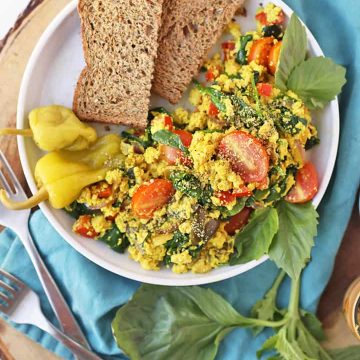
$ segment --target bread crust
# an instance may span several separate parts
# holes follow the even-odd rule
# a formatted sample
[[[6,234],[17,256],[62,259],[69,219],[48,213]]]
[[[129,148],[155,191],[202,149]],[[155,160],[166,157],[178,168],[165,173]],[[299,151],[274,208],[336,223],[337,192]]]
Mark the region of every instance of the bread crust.
[[[167,99],[174,104],[179,101],[183,93],[189,85],[193,77],[197,74],[209,51],[213,46],[221,35],[225,26],[230,22],[237,9],[242,6],[244,0],[165,0],[163,7],[163,20],[160,32],[159,39],[158,56],[156,60],[153,84],[152,90],[161,96]]]
[[[142,128],[146,127],[150,93],[155,59],[157,55],[158,34],[161,24],[162,0],[79,0],[78,9],[81,21],[81,34],[83,50],[86,66],[82,71],[77,82],[73,99],[73,110],[81,120],[117,124],[122,124]]]

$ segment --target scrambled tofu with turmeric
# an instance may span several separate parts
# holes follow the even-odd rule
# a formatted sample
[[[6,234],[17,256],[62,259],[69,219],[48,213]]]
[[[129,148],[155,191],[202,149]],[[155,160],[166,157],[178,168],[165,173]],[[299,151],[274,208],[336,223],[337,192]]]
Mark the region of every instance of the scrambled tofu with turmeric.
[[[148,127],[144,132],[133,130],[123,131],[121,138],[122,165],[109,170],[104,181],[85,188],[76,202],[66,209],[77,219],[72,229],[83,236],[101,240],[117,251],[122,252],[127,249],[131,258],[149,270],[159,270],[162,266],[171,267],[175,273],[193,272],[203,273],[228,263],[234,250],[234,238],[245,225],[254,208],[269,206],[283,198],[293,202],[307,201],[296,187],[298,171],[304,167],[304,150],[318,141],[316,128],[312,125],[309,111],[297,95],[290,91],[285,93],[274,87],[274,76],[281,46],[283,14],[280,8],[270,4],[259,11],[256,17],[258,24],[257,31],[242,34],[236,21],[228,25],[228,32],[233,38],[222,44],[222,51],[207,61],[202,68],[203,82],[195,82],[191,91],[188,108],[178,108],[170,114],[163,108],[152,109],[149,113]]]

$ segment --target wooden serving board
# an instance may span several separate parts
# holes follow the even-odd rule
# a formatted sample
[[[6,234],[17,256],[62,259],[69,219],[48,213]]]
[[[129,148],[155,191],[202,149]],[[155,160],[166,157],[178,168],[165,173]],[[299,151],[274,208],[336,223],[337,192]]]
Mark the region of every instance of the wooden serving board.
[[[70,0],[32,0],[29,6],[19,18],[14,27],[0,44],[0,127],[15,127],[16,119],[16,111],[19,87],[27,61],[38,39],[46,27],[54,17]],[[360,228],[358,212],[354,210],[352,221],[348,229],[337,259],[333,276],[321,300],[318,313],[324,324],[328,339],[326,346],[334,348],[359,343],[347,327],[341,311],[342,300],[346,289],[354,278],[360,275],[360,268],[357,263],[360,256]],[[9,354],[4,346],[8,347],[15,360],[53,359],[57,358],[13,329],[0,319],[0,359],[6,358],[4,354]],[[15,138],[5,137],[0,139],[0,148],[9,160],[22,183],[27,186],[20,165]]]

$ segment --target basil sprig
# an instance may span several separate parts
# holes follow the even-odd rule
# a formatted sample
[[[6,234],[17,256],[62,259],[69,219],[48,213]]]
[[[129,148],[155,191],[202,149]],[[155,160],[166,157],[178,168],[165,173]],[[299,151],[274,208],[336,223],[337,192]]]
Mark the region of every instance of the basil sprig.
[[[334,63],[330,58],[322,57],[313,57],[306,60],[307,48],[307,37],[305,29],[296,15],[292,14],[289,23],[285,32],[279,58],[279,61],[275,75],[275,86],[284,91],[291,90],[301,97],[307,107],[311,109],[322,108],[328,102],[335,98],[341,91],[342,87],[346,82],[345,76],[346,72],[345,68]]]

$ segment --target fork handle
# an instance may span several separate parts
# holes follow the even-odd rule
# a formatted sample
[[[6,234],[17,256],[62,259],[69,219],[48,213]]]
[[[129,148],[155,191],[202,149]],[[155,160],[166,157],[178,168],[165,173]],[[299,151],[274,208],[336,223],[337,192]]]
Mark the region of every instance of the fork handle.
[[[61,327],[66,334],[90,350],[90,347],[84,335],[61,293],[51,275],[45,265],[34,243],[29,231],[17,234],[21,237],[22,242],[28,253],[36,271],[44,290]]]
[[[42,329],[51,335],[65,346],[76,356],[78,360],[103,360],[99,356],[87,349],[63,333],[48,321],[47,321],[40,325]]]

